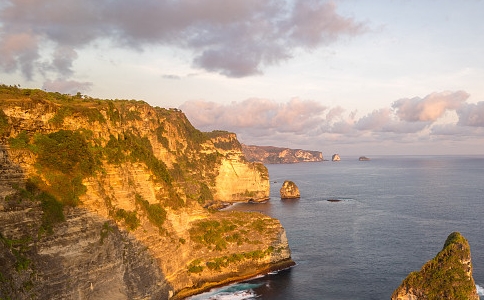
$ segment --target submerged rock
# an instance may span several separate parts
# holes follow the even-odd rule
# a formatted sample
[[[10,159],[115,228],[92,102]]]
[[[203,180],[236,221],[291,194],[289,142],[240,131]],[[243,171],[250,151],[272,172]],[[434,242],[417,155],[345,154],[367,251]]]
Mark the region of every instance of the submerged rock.
[[[285,180],[280,190],[280,193],[281,199],[291,199],[300,198],[300,193],[299,189],[295,183],[291,181],[287,180]]]
[[[472,274],[472,269],[470,247],[467,240],[458,232],[453,232],[448,237],[442,250],[437,254],[435,258],[427,262],[419,272],[413,272],[408,275],[397,289],[393,293],[391,299],[394,300],[433,299],[464,299],[479,300],[475,283]]]

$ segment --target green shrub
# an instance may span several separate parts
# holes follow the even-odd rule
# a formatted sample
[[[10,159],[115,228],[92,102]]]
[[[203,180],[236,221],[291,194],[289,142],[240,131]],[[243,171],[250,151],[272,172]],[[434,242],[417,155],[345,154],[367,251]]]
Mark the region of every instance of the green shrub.
[[[9,146],[13,149],[28,149],[29,147],[30,138],[28,135],[26,131],[21,131],[14,139],[13,137],[8,140],[9,144]]]
[[[108,109],[107,114],[110,121],[114,123],[119,123],[121,119],[119,111],[115,106],[114,103],[114,101],[107,101],[108,107]]]
[[[59,109],[56,113],[49,121],[53,124],[60,127],[63,123],[65,118],[71,116],[75,115],[79,115],[87,118],[90,123],[96,122],[102,123],[106,123],[106,119],[104,117],[99,111],[98,109],[94,108],[90,108],[79,105],[66,104]]]
[[[53,234],[53,226],[58,223],[65,221],[65,217],[63,211],[63,204],[58,201],[51,195],[45,192],[41,192],[37,197],[41,202],[41,205],[43,213],[42,218],[41,230],[49,234]]]
[[[105,222],[104,222],[102,227],[101,230],[100,234],[101,236],[100,240],[100,244],[103,244],[104,240],[105,239],[107,238],[109,233],[113,231],[113,230],[110,226],[108,221],[107,221]]]
[[[98,163],[92,150],[87,143],[83,135],[78,131],[61,130],[47,135],[39,134],[35,135],[34,140],[34,145],[31,147],[37,155],[37,162],[36,166],[48,183],[44,183],[39,177],[35,178],[36,184],[55,196],[59,200],[63,203],[74,206],[78,204],[79,200],[79,196],[86,192],[86,187],[81,183],[85,177],[92,176],[97,168]]]
[[[9,239],[5,237],[0,233],[0,242],[4,244],[6,248],[8,248],[15,257],[15,267],[18,273],[28,269],[31,263],[31,261],[26,254],[29,249],[28,245],[32,239],[29,237],[21,239]],[[3,279],[3,274],[0,278]],[[0,284],[2,281],[0,279]]]
[[[165,149],[169,149],[169,142],[167,138],[163,135],[165,133],[165,129],[161,126],[159,126],[155,131],[158,142],[162,144]]]
[[[198,259],[196,259],[189,264],[187,268],[189,273],[201,273],[203,271],[204,267],[200,265],[201,263],[202,262]]]
[[[202,182],[200,185],[200,195],[198,199],[198,202],[203,205],[204,204],[208,201],[213,201],[213,195],[210,189],[206,184]]]
[[[125,225],[127,229],[131,231],[136,229],[140,224],[136,211],[127,211],[123,209],[117,209],[115,210],[114,219],[118,221],[123,220]]]
[[[167,212],[162,208],[160,204],[151,204],[140,195],[136,193],[135,198],[135,203],[142,208],[142,210],[146,213],[149,220],[152,224],[156,226],[161,230],[164,223],[166,219]]]
[[[8,122],[8,118],[7,116],[1,108],[0,110],[0,136],[4,134],[4,133],[7,129],[9,125]]]

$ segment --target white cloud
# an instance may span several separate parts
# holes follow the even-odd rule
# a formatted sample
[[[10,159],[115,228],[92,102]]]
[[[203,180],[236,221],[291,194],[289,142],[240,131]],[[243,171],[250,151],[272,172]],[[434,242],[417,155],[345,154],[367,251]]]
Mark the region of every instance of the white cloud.
[[[442,116],[448,110],[454,110],[458,108],[468,99],[470,95],[463,91],[459,91],[455,92],[449,92],[433,93],[428,95],[422,99],[418,97],[401,99],[394,102],[392,106],[396,111],[396,113],[400,119],[410,122],[420,122],[435,121]]]
[[[480,138],[484,129],[484,102],[469,104],[464,103],[469,96],[466,92],[454,92],[432,93],[422,98],[402,99],[395,102],[392,107],[378,109],[364,116],[358,118],[356,112],[347,112],[341,107],[328,108],[315,101],[295,98],[281,104],[271,100],[254,98],[239,102],[233,102],[225,105],[201,100],[186,102],[180,107],[196,127],[206,131],[218,129],[227,130],[237,133],[243,142],[262,145],[294,146],[300,148],[334,144],[347,145],[361,143],[367,145],[384,143],[405,144],[407,148],[412,142],[419,143],[435,142],[437,140],[456,140],[455,135],[461,135],[463,140],[473,137]],[[449,120],[442,120],[446,111],[457,111],[460,122],[445,123]]]

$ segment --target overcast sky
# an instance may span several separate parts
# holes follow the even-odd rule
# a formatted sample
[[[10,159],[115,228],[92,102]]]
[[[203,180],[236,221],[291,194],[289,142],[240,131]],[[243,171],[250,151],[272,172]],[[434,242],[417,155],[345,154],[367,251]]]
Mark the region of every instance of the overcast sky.
[[[115,0],[0,0],[0,83],[74,94],[78,92],[97,98],[144,100],[154,106],[181,108],[196,127],[205,131],[220,129],[236,132],[242,143],[320,150],[326,158],[335,153],[343,155],[416,154],[484,154],[484,0],[351,0],[329,1],[307,0]]]

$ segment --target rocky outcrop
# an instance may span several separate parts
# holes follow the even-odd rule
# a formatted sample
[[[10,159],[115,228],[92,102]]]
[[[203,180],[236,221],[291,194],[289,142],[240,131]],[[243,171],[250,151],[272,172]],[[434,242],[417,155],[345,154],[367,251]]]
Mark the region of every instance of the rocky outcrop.
[[[283,148],[270,146],[262,146],[246,145],[242,144],[242,149],[245,156],[248,161],[255,162],[260,162],[266,164],[296,163],[301,162],[318,162],[323,161],[323,155],[320,151],[315,151],[296,149]]]
[[[340,154],[333,154],[332,157],[332,161],[340,161],[341,159],[339,155]]]
[[[412,272],[393,293],[391,298],[392,300],[437,299],[468,299],[479,300],[474,280],[472,276],[472,270],[470,246],[467,240],[459,232],[453,232],[448,237],[442,250],[437,254],[435,258],[427,262],[419,272]]]
[[[193,128],[183,113],[177,110],[152,107],[141,101],[117,101],[93,99],[4,86],[0,87],[0,299],[158,299],[179,298],[224,283],[249,277],[293,264],[284,230],[279,221],[258,213],[216,212],[207,208],[222,202],[253,201],[267,200],[269,193],[268,171],[261,163],[247,163],[234,133],[222,132],[203,133]]]
[[[360,156],[359,159],[359,161],[370,161],[370,158],[369,158],[365,156]]]
[[[281,199],[293,199],[300,198],[300,193],[299,189],[296,184],[292,181],[286,180],[280,189],[280,195]]]

